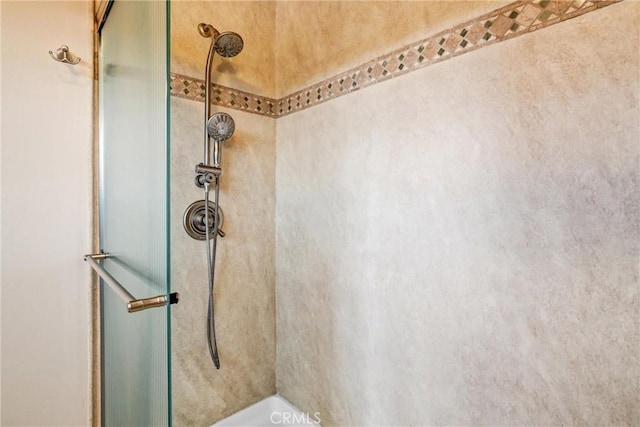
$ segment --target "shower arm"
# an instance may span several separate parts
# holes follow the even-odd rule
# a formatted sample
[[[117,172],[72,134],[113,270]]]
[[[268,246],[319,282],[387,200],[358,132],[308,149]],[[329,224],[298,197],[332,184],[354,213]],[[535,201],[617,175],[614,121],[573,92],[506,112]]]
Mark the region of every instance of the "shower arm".
[[[212,165],[211,160],[211,138],[208,133],[207,128],[207,122],[210,116],[211,92],[211,65],[212,65],[215,53],[215,46],[216,40],[220,34],[217,30],[210,25],[205,25],[200,29],[200,34],[204,37],[209,37],[212,39],[207,59],[205,74],[205,115],[204,124],[204,165],[208,166]],[[214,140],[213,166],[220,168],[219,143]]]

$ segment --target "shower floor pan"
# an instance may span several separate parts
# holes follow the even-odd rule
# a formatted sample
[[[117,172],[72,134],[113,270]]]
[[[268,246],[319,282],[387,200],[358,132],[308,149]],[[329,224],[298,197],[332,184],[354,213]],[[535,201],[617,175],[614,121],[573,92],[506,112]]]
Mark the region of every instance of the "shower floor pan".
[[[315,421],[314,414],[309,414],[303,413],[283,398],[277,395],[274,395],[264,399],[212,425],[211,427],[266,427],[270,426],[291,427],[320,427],[320,424]]]

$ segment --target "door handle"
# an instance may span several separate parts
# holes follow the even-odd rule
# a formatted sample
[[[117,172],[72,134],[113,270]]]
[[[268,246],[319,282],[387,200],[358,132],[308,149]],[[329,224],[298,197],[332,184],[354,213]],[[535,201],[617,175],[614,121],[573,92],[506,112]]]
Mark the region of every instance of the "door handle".
[[[170,304],[177,304],[179,301],[179,294],[175,292],[168,295],[160,295],[148,298],[141,299],[137,299],[123,286],[100,265],[97,261],[107,258],[108,254],[101,253],[99,254],[89,254],[84,256],[84,258],[94,270],[126,304],[128,313],[131,313],[151,308],[160,307]]]

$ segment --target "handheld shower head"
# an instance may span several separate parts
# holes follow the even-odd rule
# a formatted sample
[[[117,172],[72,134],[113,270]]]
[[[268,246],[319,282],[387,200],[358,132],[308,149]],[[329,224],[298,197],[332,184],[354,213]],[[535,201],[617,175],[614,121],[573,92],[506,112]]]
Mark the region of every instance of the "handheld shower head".
[[[220,369],[220,362],[218,354],[215,331],[214,298],[214,280],[217,236],[225,237],[220,228],[222,218],[218,203],[220,186],[219,179],[221,172],[221,143],[227,140],[233,135],[235,128],[234,120],[227,114],[220,111],[210,116],[211,98],[211,67],[216,52],[223,57],[232,57],[240,53],[243,47],[243,40],[237,33],[231,32],[220,33],[211,25],[204,23],[200,23],[197,28],[201,36],[211,39],[205,69],[205,92],[204,117],[205,121],[204,144],[204,161],[196,166],[195,184],[205,189],[205,199],[202,206],[205,215],[196,215],[195,224],[191,214],[188,221],[185,213],[185,228],[192,237],[199,238],[190,233],[190,229],[201,228],[204,232],[204,239],[207,240],[206,249],[208,269],[208,282],[209,292],[207,318],[207,338],[210,356],[216,368]],[[209,201],[209,191],[213,187],[215,200],[213,207],[214,211],[210,212]],[[209,245],[210,227],[212,231],[213,237]],[[211,154],[211,145],[213,145],[213,160]]]
[[[237,33],[231,32],[225,32],[219,35],[218,35],[215,41],[215,49],[218,54],[224,57],[234,57],[242,51],[243,47],[243,40]]]
[[[231,137],[235,129],[235,123],[231,116],[223,112],[219,112],[212,115],[207,122],[207,132],[212,139],[217,142],[221,142],[225,141]]]

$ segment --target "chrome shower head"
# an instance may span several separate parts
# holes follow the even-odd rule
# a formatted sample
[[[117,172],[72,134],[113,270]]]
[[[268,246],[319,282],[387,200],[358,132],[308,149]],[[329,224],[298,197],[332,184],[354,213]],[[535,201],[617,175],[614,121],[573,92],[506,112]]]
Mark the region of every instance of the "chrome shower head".
[[[207,132],[212,139],[217,142],[221,142],[225,141],[231,137],[235,129],[235,123],[231,116],[223,112],[219,112],[212,115],[207,122]]]
[[[243,48],[243,40],[237,33],[231,32],[224,32],[217,36],[215,43],[215,49],[218,54],[224,57],[231,57],[235,56],[241,52]]]

